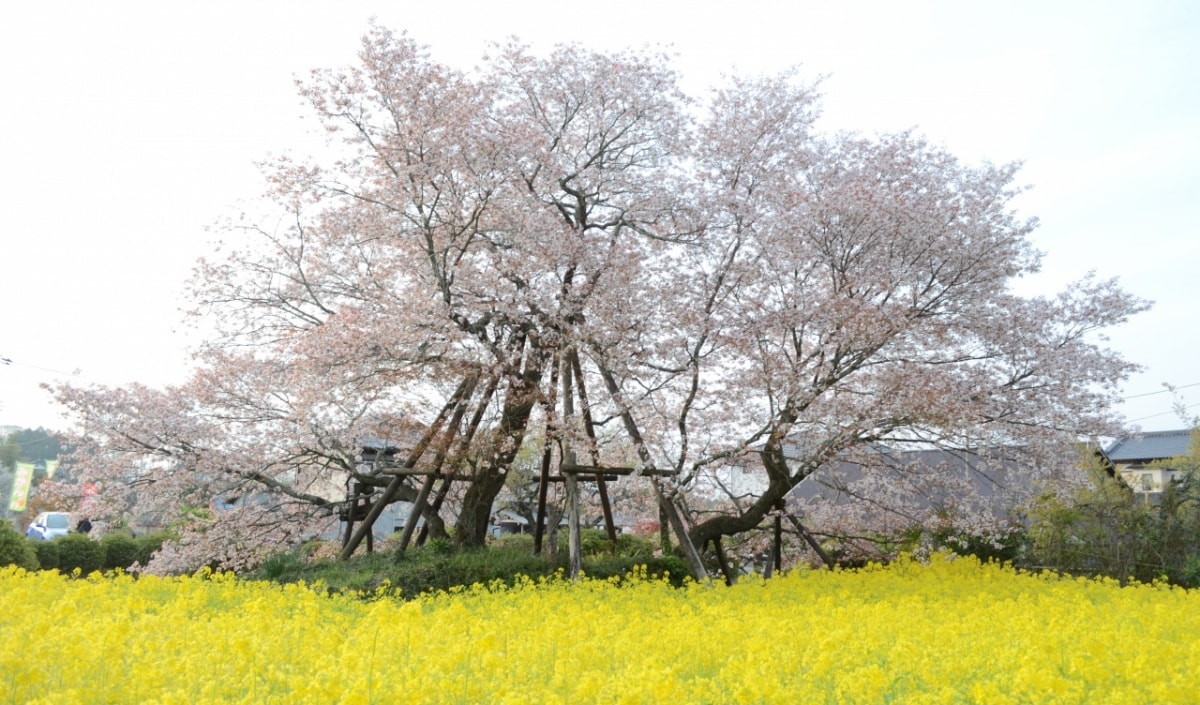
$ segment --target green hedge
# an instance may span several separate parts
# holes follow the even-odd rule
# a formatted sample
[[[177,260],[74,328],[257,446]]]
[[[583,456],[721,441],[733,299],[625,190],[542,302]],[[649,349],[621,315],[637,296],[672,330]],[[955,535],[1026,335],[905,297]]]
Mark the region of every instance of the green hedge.
[[[56,570],[59,566],[59,550],[58,545],[55,541],[35,540],[30,539],[29,541],[36,553],[37,559],[40,569],[45,570]]]
[[[281,552],[268,557],[258,569],[246,577],[284,583],[303,580],[310,584],[320,582],[333,591],[373,591],[385,582],[404,596],[413,596],[423,592],[448,590],[459,586],[500,584],[513,585],[521,576],[536,580],[566,573],[567,568],[565,550],[555,560],[533,555],[531,536],[512,536],[499,539],[486,548],[457,549],[444,542],[433,542],[423,547],[410,549],[401,557],[382,552],[356,556],[344,562],[331,559],[311,560],[301,552]],[[655,578],[668,577],[673,584],[682,585],[690,574],[686,563],[678,557],[644,555],[641,543],[629,541],[617,550],[630,550],[635,555],[611,555],[611,545],[606,548],[597,543],[596,550],[584,559],[584,571],[589,576],[597,578],[622,577],[644,566],[646,575]]]
[[[144,566],[149,563],[154,554],[161,549],[164,542],[175,539],[174,535],[166,531],[157,531],[138,536],[135,539],[137,543],[136,562],[140,565]]]
[[[0,521],[0,567],[14,565],[29,570],[35,570],[39,567],[37,554],[29,541],[23,536],[7,521]]]
[[[53,541],[58,547],[58,569],[65,574],[73,574],[77,569],[82,576],[104,568],[105,559],[103,546],[98,541],[94,541],[85,534],[77,533],[71,533],[64,536],[55,537]]]
[[[166,540],[173,538],[168,532],[156,532],[137,537],[124,533],[108,534],[97,540],[80,533],[72,533],[46,541],[32,540],[20,535],[5,522],[0,529],[0,566],[16,564],[31,570],[60,570],[67,575],[78,569],[83,576],[94,571],[127,570],[136,563],[145,566]]]
[[[103,550],[103,567],[106,571],[118,569],[126,570],[136,562],[138,562],[139,554],[139,544],[137,539],[130,535],[122,533],[112,533],[102,537],[99,542]]]

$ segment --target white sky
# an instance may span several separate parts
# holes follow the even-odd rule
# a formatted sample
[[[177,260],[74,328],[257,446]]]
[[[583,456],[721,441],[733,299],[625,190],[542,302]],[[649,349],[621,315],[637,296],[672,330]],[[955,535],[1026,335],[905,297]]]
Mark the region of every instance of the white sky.
[[[1019,0],[1006,2],[803,0],[721,2],[654,0],[573,3],[529,1],[147,2],[12,2],[0,6],[0,311],[0,355],[13,363],[0,366],[0,425],[66,427],[40,382],[65,377],[107,384],[180,382],[189,365],[181,313],[183,284],[196,258],[208,251],[207,226],[262,189],[255,163],[270,153],[305,153],[320,144],[292,83],[313,68],[351,65],[370,17],[431,46],[434,58],[466,68],[474,65],[488,43],[514,35],[536,47],[574,40],[599,49],[670,45],[689,90],[700,91],[727,73],[773,73],[798,64],[805,77],[826,76],[823,127],[878,132],[914,127],[968,161],[1025,162],[1019,180],[1035,188],[1020,201],[1022,212],[1042,219],[1034,240],[1048,258],[1035,286],[1049,292],[1093,269],[1158,305],[1111,335],[1111,346],[1148,368],[1129,382],[1124,413],[1145,430],[1181,427],[1162,384],[1175,384],[1192,414],[1200,414],[1200,301],[1191,278],[1200,273],[1200,2],[1137,0],[1118,2]]]

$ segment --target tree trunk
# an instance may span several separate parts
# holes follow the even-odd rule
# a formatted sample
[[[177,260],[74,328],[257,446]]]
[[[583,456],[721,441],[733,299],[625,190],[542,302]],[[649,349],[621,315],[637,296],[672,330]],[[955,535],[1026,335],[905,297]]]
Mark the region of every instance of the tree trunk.
[[[689,533],[695,545],[701,545],[725,536],[733,536],[759,527],[766,516],[773,510],[779,499],[792,488],[772,485],[757,500],[738,515],[723,515],[710,518],[692,527]]]
[[[730,536],[752,530],[759,526],[765,518],[808,473],[790,473],[782,451],[782,438],[771,437],[761,455],[768,478],[768,486],[761,495],[748,507],[738,515],[723,515],[710,518],[692,527],[690,534],[694,545],[702,545],[726,535]]]
[[[504,486],[506,475],[492,467],[479,474],[469,485],[463,499],[462,508],[455,525],[455,540],[458,545],[466,547],[480,547],[486,543],[494,501]]]
[[[493,456],[480,466],[464,497],[463,506],[456,525],[455,539],[459,545],[473,547],[483,546],[486,542],[492,507],[497,496],[504,486],[507,473],[523,442],[528,422],[539,395],[539,388],[546,363],[545,352],[519,335],[514,348],[525,357],[522,373],[511,382],[506,394],[500,415],[500,421],[494,432],[491,446]]]

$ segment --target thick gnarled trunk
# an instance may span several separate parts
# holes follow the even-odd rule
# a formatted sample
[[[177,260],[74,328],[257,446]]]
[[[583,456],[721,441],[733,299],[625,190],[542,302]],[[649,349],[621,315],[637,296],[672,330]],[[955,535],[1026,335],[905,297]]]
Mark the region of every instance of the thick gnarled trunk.
[[[508,469],[512,464],[524,441],[531,415],[540,397],[540,386],[546,363],[546,354],[533,342],[520,335],[518,349],[524,349],[524,363],[521,372],[509,385],[500,414],[500,420],[492,435],[491,457],[480,463],[474,477],[466,491],[455,529],[455,541],[464,546],[482,546],[486,541],[493,503],[504,485]]]

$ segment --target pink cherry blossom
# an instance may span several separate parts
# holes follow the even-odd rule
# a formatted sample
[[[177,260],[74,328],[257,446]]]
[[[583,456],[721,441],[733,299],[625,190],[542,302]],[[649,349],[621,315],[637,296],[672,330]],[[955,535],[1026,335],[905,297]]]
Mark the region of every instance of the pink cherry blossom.
[[[648,52],[602,53],[567,45],[540,57],[517,43],[498,46],[473,73],[438,64],[413,39],[375,27],[365,36],[358,66],[313,72],[298,88],[330,136],[329,157],[264,163],[268,190],[254,213],[226,220],[216,251],[195,268],[193,315],[216,331],[199,352],[191,381],[172,389],[58,386],[54,393],[79,419],[73,477],[99,486],[95,512],[107,521],[135,518],[175,528],[182,537],[157,559],[162,570],[250,565],[268,551],[325,530],[334,522],[350,480],[374,485],[387,500],[416,500],[434,532],[451,520],[458,541],[482,543],[494,502],[523,446],[576,453],[595,465],[639,467],[631,482],[651,489],[684,546],[705,547],[756,528],[781,498],[819,467],[871,447],[1020,446],[1044,479],[1060,472],[1063,444],[1112,430],[1117,386],[1135,368],[1103,345],[1102,330],[1147,307],[1112,282],[1091,277],[1048,299],[1015,295],[1013,281],[1038,269],[1033,220],[1014,213],[1016,165],[967,165],[914,133],[874,136],[817,132],[818,93],[794,74],[733,80],[701,100],[683,95],[667,58]],[[748,455],[762,458],[758,491],[710,507],[712,479]],[[882,471],[860,477],[862,493],[902,510],[910,482],[955,485],[951,477],[896,478]],[[386,439],[400,448],[393,465],[429,475],[382,475],[358,462],[364,438]],[[587,393],[587,406],[564,407],[560,368],[579,360],[572,395]]]

